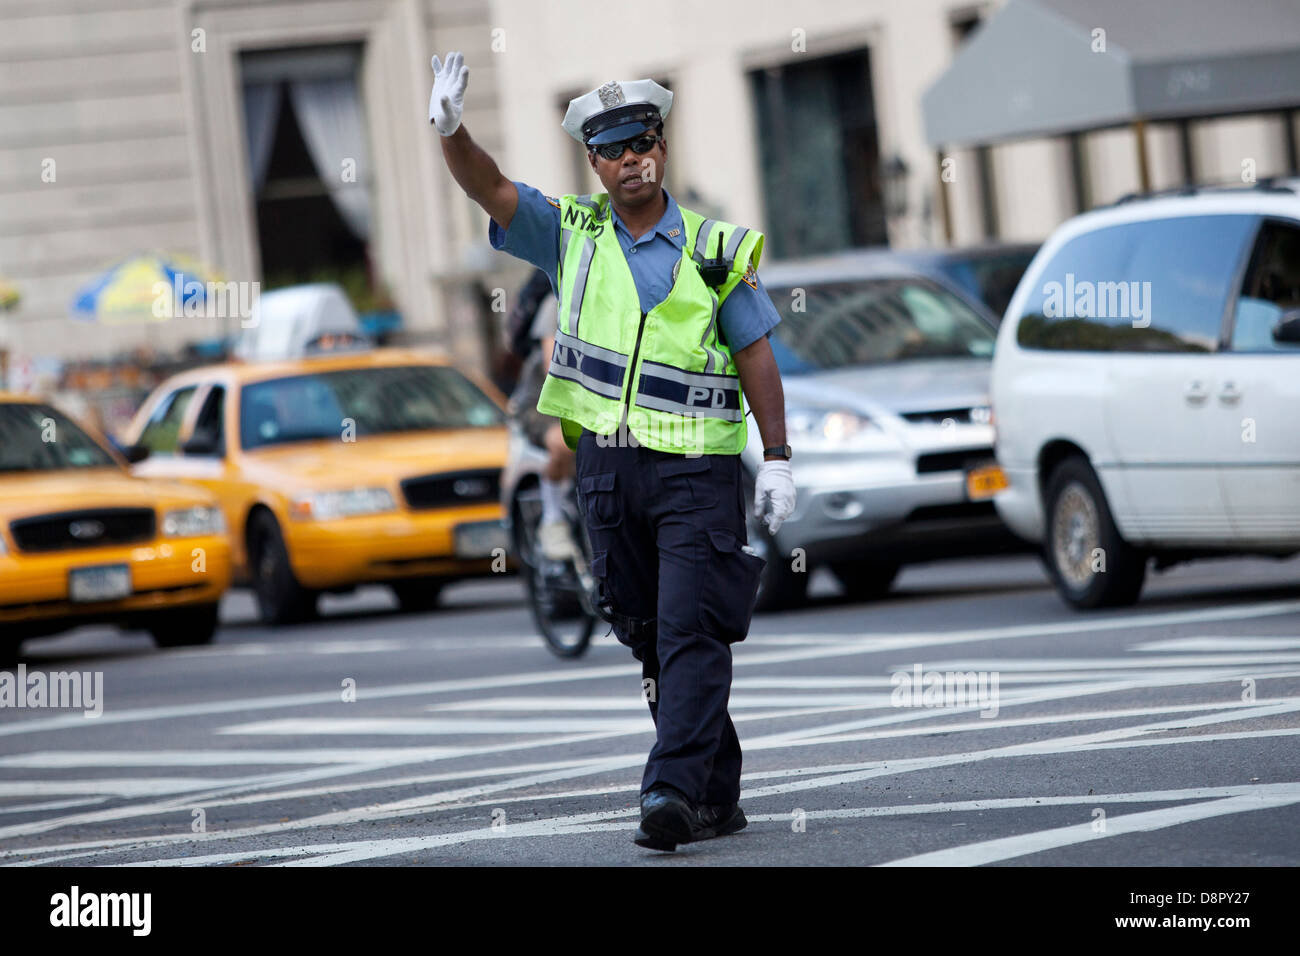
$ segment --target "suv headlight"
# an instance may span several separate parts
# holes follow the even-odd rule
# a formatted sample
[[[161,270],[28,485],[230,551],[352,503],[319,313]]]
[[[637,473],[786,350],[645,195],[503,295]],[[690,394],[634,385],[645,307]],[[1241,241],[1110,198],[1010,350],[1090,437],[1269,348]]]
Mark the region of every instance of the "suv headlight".
[[[165,537],[192,537],[223,534],[225,530],[225,524],[221,510],[216,507],[197,506],[165,512],[161,531]]]
[[[786,428],[792,446],[827,449],[853,444],[856,440],[870,434],[879,433],[881,429],[870,418],[850,409],[830,407],[790,405],[786,410]]]
[[[311,493],[298,496],[292,499],[290,511],[293,517],[304,520],[328,520],[346,517],[373,514],[395,510],[397,505],[389,491],[382,487],[373,487]]]

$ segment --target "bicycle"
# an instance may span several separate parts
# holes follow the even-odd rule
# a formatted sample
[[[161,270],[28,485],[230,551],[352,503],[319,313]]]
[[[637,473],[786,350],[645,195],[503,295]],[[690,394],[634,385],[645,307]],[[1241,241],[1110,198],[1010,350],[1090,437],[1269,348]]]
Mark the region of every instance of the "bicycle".
[[[518,490],[513,500],[511,525],[516,553],[525,582],[531,614],[550,651],[559,657],[568,659],[580,657],[586,652],[600,616],[596,608],[594,597],[597,582],[591,572],[590,543],[578,509],[576,495],[571,492],[564,503],[564,513],[578,551],[572,559],[560,562],[548,560],[540,552],[537,541],[537,530],[542,516],[540,489],[535,482]]]

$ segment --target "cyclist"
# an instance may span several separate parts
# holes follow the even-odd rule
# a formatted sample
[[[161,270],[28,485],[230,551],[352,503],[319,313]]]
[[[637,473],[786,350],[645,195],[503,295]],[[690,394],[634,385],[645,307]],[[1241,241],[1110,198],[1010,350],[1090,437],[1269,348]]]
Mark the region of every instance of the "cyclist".
[[[558,303],[545,272],[539,269],[520,292],[519,301],[508,322],[512,351],[526,355],[518,386],[511,399],[510,413],[530,442],[547,451],[548,460],[539,477],[542,511],[537,540],[543,557],[551,562],[563,562],[573,558],[576,549],[564,511],[564,501],[571,491],[575,457],[564,441],[559,419],[539,412],[536,406],[548,370],[558,319]]]

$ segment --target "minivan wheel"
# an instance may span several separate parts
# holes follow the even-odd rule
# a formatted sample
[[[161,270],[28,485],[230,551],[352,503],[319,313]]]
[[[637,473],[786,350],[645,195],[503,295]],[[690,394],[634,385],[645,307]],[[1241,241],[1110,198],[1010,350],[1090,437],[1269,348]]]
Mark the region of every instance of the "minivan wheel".
[[[249,567],[252,586],[255,593],[260,618],[263,623],[273,626],[300,622],[316,616],[318,594],[302,587],[293,575],[286,546],[277,522],[269,512],[261,511],[255,515],[250,523],[248,538]]]
[[[1124,541],[1115,525],[1099,481],[1091,467],[1082,457],[1074,456],[1060,463],[1050,476],[1045,496],[1046,510],[1046,533],[1043,548],[1043,559],[1060,596],[1070,605],[1082,609],[1131,605],[1137,600],[1144,582],[1147,555]]]

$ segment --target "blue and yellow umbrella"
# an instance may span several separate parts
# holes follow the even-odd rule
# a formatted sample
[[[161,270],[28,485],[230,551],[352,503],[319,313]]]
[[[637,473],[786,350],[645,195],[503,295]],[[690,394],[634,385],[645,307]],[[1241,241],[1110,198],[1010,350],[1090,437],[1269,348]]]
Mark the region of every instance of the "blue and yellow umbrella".
[[[80,289],[71,304],[74,317],[108,324],[163,321],[182,314],[185,302],[204,303],[211,282],[224,282],[219,273],[186,256],[161,253],[149,253],[135,256],[118,263]]]
[[[0,310],[9,310],[15,308],[19,302],[21,297],[17,288],[9,282],[0,277]]]

